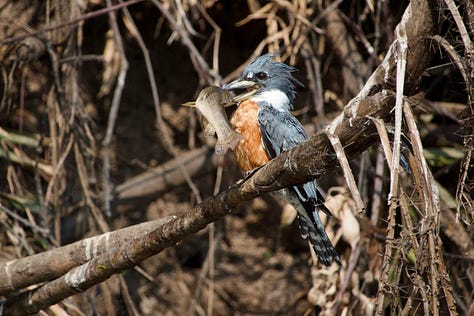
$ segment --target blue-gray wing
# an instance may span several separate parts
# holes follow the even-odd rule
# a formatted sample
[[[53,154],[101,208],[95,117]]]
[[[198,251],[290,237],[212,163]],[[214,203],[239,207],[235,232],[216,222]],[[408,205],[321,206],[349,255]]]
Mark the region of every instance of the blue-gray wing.
[[[279,111],[272,107],[266,104],[259,104],[258,123],[262,139],[263,146],[270,158],[274,158],[279,155],[284,151],[291,149],[308,138],[304,128],[298,120],[288,112]],[[321,210],[327,214],[331,215],[330,211],[324,206],[322,196],[317,190],[314,182],[311,181],[300,185],[297,185],[291,188],[296,194],[301,203],[306,206],[308,210],[313,209],[314,211],[309,213],[313,216],[317,216],[312,214],[315,211],[315,207]]]
[[[307,139],[307,135],[301,123],[293,116],[288,112],[279,111],[270,106],[264,104],[259,106],[258,119],[258,124],[262,138],[263,146],[270,158],[274,158],[283,152],[292,148]]]
[[[318,213],[318,209],[330,214],[329,210],[324,206],[321,196],[317,191],[315,180],[287,188],[288,192],[287,197],[289,202],[295,207],[302,237],[309,238],[318,257],[321,263],[329,266],[334,259],[341,266],[340,258],[328,237],[325,231]],[[301,123],[288,112],[281,112],[266,104],[259,104],[258,123],[262,139],[262,144],[270,158],[274,158],[279,155],[284,151],[289,150],[308,138]]]

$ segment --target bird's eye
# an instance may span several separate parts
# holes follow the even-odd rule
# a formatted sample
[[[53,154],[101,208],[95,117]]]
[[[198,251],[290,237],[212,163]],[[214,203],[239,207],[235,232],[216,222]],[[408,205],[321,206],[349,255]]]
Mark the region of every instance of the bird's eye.
[[[254,75],[258,78],[256,79],[263,80],[267,79],[267,75],[268,77],[267,73],[263,72],[259,72]]]

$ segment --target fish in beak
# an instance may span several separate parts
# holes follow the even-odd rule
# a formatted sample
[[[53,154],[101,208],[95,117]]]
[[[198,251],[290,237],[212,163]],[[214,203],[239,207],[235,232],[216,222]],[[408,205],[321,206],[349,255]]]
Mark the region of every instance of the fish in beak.
[[[229,149],[234,150],[235,146],[244,138],[239,133],[232,129],[226,115],[224,108],[235,103],[235,102],[231,97],[229,91],[214,86],[210,86],[202,90],[195,102],[188,102],[182,105],[186,106],[195,107],[199,110],[209,123],[205,129],[205,135],[212,135],[216,132],[218,139],[215,148],[216,155],[224,155]]]
[[[248,99],[254,95],[258,90],[262,88],[262,85],[255,81],[251,80],[241,77],[240,77],[229,83],[222,86],[222,89],[232,91],[237,94],[232,98],[235,102],[239,103]]]

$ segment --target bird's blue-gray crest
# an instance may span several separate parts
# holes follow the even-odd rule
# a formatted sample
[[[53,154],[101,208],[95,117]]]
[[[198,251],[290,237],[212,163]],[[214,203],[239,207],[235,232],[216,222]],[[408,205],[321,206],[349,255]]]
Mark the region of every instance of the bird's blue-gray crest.
[[[274,60],[275,54],[269,53],[255,58],[250,64],[246,66],[240,77],[229,84],[224,86],[225,89],[252,88],[258,87],[255,96],[270,91],[280,91],[284,93],[288,99],[288,110],[293,109],[293,101],[296,94],[295,89],[295,85],[302,86],[304,85],[291,74],[297,70],[296,68]]]

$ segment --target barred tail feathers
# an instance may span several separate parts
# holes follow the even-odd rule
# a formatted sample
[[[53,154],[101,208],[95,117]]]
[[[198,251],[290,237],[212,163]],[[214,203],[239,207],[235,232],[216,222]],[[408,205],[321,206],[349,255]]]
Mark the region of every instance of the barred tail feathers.
[[[317,220],[316,218],[314,224],[309,217],[305,214],[301,214],[297,207],[298,215],[297,214],[301,236],[305,239],[309,238],[309,239],[318,258],[318,259],[323,265],[328,266],[335,260],[339,266],[342,266],[339,256],[337,252],[328,237],[319,219],[319,214]]]
[[[339,256],[337,252],[329,239],[323,226],[320,217],[318,213],[318,209],[326,213],[330,214],[329,210],[321,207],[322,204],[318,200],[315,186],[311,181],[302,185],[283,189],[273,192],[273,195],[282,198],[296,209],[300,232],[303,239],[309,239],[318,258],[321,263],[328,266],[335,260],[341,268],[342,266]]]

